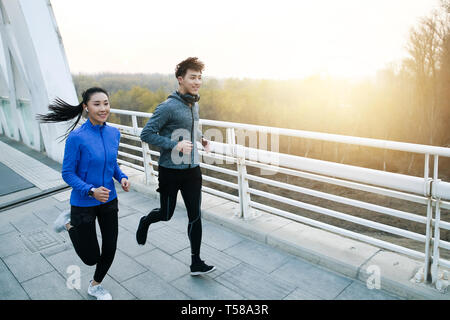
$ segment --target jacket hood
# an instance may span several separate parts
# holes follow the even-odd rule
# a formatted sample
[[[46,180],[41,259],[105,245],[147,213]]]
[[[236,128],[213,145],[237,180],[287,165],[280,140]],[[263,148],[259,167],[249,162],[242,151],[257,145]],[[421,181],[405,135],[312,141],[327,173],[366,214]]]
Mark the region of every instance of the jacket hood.
[[[169,98],[173,98],[185,104],[187,103],[178,95],[176,91],[172,92],[168,97],[169,100]]]

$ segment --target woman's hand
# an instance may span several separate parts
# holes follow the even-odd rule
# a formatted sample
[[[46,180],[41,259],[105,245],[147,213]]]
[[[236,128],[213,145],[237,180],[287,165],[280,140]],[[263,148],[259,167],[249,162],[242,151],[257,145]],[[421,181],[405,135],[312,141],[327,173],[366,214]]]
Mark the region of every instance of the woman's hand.
[[[122,178],[121,180],[121,184],[122,188],[125,192],[128,192],[129,191],[130,183],[126,178]]]
[[[93,189],[93,197],[99,201],[102,202],[106,202],[109,198],[109,196],[110,190],[102,186],[101,187]]]

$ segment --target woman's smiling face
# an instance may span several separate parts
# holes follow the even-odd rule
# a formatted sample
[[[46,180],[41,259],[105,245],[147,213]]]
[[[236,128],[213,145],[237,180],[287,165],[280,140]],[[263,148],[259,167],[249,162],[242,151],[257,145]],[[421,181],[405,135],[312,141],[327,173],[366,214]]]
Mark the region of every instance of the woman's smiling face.
[[[101,92],[97,92],[92,95],[87,103],[88,116],[90,120],[93,125],[101,125],[106,121],[108,117],[110,112],[110,108],[108,96]]]

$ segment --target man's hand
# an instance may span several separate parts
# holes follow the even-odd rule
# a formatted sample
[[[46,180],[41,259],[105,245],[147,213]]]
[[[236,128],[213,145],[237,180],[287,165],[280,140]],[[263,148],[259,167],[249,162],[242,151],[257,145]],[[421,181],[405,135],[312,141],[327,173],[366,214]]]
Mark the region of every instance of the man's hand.
[[[179,144],[176,145],[176,149],[181,152],[185,154],[190,154],[192,150],[193,146],[192,142],[188,140],[183,140],[177,143]]]
[[[121,184],[122,188],[125,192],[128,192],[129,191],[130,183],[126,178],[122,178],[121,180]]]
[[[207,154],[210,150],[210,145],[209,141],[203,138],[202,137],[202,141],[201,142],[204,148],[205,152],[207,152]]]
[[[99,201],[102,202],[106,202],[109,198],[109,194],[110,190],[102,186],[101,187],[93,189],[93,197]]]

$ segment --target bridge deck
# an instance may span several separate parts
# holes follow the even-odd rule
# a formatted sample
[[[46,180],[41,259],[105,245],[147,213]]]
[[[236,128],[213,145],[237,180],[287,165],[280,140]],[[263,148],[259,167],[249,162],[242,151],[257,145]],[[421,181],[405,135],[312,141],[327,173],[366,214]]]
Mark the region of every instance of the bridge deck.
[[[150,227],[148,242],[145,246],[138,246],[134,236],[139,218],[160,203],[156,197],[135,190],[125,193],[118,186],[119,208],[119,231],[118,248],[114,262],[104,281],[104,286],[109,289],[115,299],[206,299],[210,300],[271,299],[275,300],[290,299],[402,299],[383,290],[369,290],[366,283],[354,278],[342,275],[263,242],[226,227],[211,217],[211,213],[229,210],[230,206],[228,201],[205,194],[202,205],[204,211],[202,257],[205,261],[216,266],[217,270],[209,275],[193,277],[189,274],[190,252],[187,234],[187,218],[183,206],[178,206],[171,221],[158,223]],[[69,191],[64,191],[0,211],[0,299],[90,299],[86,292],[88,284],[94,272],[94,267],[85,266],[75,253],[67,232],[57,234],[52,231],[52,223],[61,211],[69,208]],[[44,189],[54,187],[56,178],[47,172],[52,172],[45,162],[15,149],[14,153],[21,158],[21,163],[37,161],[46,168],[41,179],[48,177],[48,182],[40,181]],[[73,265],[81,267],[81,289],[69,289],[65,281],[73,274],[68,267]],[[34,184],[28,176],[22,173],[22,177]],[[3,149],[6,144],[0,144]]]

